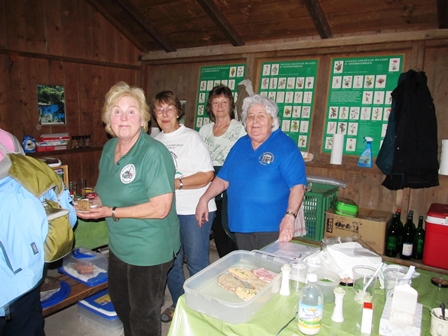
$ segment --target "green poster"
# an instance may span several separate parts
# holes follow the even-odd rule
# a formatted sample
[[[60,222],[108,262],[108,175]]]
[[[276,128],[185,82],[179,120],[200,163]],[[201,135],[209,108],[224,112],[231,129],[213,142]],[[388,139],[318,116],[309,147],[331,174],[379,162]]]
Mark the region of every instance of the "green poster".
[[[392,55],[390,56],[383,56],[348,58],[333,58],[330,79],[324,138],[322,152],[331,153],[333,135],[339,133],[344,135],[344,145],[343,154],[359,156],[365,147],[364,136],[373,138],[372,146],[373,156],[377,156],[386,132],[392,101],[391,93],[396,88],[399,77],[402,71],[404,55]]]
[[[209,91],[219,84],[225,85],[229,87],[233,94],[235,102],[237,101],[237,87],[240,82],[245,79],[246,68],[246,64],[233,64],[231,65],[207,66],[201,67],[200,73],[198,95],[195,117],[195,129],[198,130],[204,125],[210,122],[210,119],[206,111],[206,107]]]
[[[276,102],[279,108],[280,128],[287,134],[297,143],[300,150],[307,151],[309,147],[312,117],[314,107],[315,87],[317,72],[318,60],[301,60],[299,61],[269,62],[262,63],[261,73],[259,87],[260,94],[270,98]]]

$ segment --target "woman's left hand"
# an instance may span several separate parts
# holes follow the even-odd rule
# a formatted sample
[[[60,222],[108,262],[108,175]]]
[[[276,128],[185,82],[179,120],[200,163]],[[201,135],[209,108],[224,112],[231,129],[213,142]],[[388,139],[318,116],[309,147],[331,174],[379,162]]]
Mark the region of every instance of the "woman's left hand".
[[[280,224],[279,241],[282,242],[288,242],[293,238],[294,232],[294,223],[295,219],[293,215],[286,214],[283,218]]]

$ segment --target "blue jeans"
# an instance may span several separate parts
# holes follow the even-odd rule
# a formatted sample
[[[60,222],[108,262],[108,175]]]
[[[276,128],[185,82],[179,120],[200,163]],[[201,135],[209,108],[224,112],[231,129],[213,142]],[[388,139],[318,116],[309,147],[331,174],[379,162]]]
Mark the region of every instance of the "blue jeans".
[[[176,305],[179,297],[184,293],[183,286],[185,279],[183,267],[183,261],[185,256],[187,266],[190,277],[207,267],[210,263],[209,256],[211,227],[217,212],[209,212],[209,221],[204,223],[200,228],[198,224],[195,215],[178,215],[180,223],[181,249],[175,258],[173,267],[168,274],[167,284],[172,297],[173,304]]]

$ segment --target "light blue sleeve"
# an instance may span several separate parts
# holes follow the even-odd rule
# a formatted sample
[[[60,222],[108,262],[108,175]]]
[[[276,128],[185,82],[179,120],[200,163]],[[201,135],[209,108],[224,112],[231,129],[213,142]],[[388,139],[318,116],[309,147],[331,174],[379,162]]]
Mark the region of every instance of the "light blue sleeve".
[[[74,227],[77,221],[76,211],[73,205],[72,204],[72,200],[69,192],[66,188],[64,190],[59,199],[58,199],[56,194],[53,189],[51,189],[41,197],[40,200],[43,201],[46,199],[48,199],[55,202],[58,202],[62,208],[69,210],[68,218],[71,226]]]
[[[77,222],[77,218],[76,211],[72,203],[72,199],[70,195],[69,190],[65,189],[60,197],[59,202],[62,208],[69,210],[69,216],[68,214],[70,224],[73,228]]]

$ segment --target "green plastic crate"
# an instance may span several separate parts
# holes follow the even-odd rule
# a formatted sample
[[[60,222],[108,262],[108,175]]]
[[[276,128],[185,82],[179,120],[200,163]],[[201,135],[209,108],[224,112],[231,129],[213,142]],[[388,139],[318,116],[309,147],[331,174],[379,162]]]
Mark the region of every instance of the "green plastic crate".
[[[315,241],[321,241],[324,236],[325,211],[332,207],[334,201],[336,200],[339,188],[333,185],[317,183],[312,183],[311,191],[307,191],[305,194],[303,206],[304,206],[304,215],[307,233],[303,238]]]

